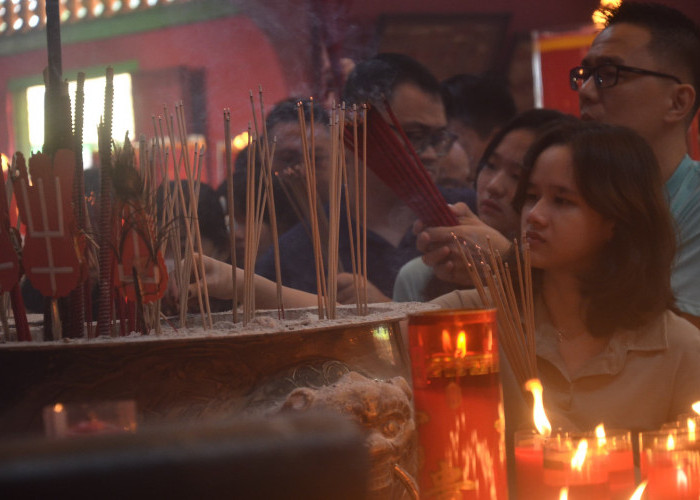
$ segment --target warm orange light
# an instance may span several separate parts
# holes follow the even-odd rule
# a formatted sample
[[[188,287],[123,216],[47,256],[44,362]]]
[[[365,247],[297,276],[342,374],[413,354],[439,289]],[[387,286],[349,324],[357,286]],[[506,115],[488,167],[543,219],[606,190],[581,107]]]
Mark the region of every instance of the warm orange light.
[[[588,449],[588,441],[585,439],[580,439],[577,449],[571,461],[571,466],[572,470],[581,471],[585,462]]]
[[[467,340],[465,331],[460,331],[458,335],[457,342],[457,348],[455,352],[455,358],[462,358],[466,357],[467,349]]]
[[[601,0],[599,7],[592,15],[593,22],[598,28],[602,29],[605,25],[606,19],[602,9],[614,8],[618,7],[622,2],[622,0]]]
[[[691,406],[694,412],[700,415],[700,401],[693,403],[692,406]]]
[[[0,153],[0,166],[3,173],[7,172],[9,168],[9,159],[4,153]]]
[[[688,436],[690,441],[693,442],[696,440],[696,423],[694,419],[690,418],[687,419]]]
[[[53,408],[54,413],[60,413],[64,411],[64,408],[62,404],[60,403],[56,403]]]
[[[648,480],[643,480],[636,489],[632,496],[631,495],[630,500],[641,500],[643,494],[648,482]]]
[[[448,353],[452,352],[452,344],[450,334],[448,330],[444,329],[442,331],[442,336],[441,338],[442,342],[443,352]]]
[[[604,426],[602,423],[595,427],[595,433],[597,441],[598,447],[601,448],[605,446],[606,444],[606,438]]]
[[[666,448],[669,452],[670,451],[675,449],[675,440],[672,434],[670,434],[667,439]]]
[[[559,498],[559,500],[568,500],[568,487],[562,487],[560,491]]]
[[[525,389],[532,393],[534,402],[533,413],[534,424],[539,434],[543,436],[548,437],[551,433],[552,428],[544,409],[542,394],[543,389],[541,383],[538,379],[530,379],[525,384]]]
[[[243,131],[232,139],[232,146],[236,151],[240,151],[246,147],[249,143],[249,135],[247,131]]]
[[[678,491],[686,491],[688,488],[688,478],[685,471],[679,467],[676,471],[676,486]]]

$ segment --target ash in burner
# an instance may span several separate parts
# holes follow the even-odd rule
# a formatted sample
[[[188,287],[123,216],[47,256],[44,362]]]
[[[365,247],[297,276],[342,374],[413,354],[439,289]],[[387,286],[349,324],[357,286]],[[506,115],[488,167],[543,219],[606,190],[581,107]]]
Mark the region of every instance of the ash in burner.
[[[416,437],[411,388],[405,378],[397,376],[386,380],[373,379],[336,360],[323,360],[295,367],[261,385],[250,398],[248,407],[250,411],[270,415],[283,412],[330,411],[348,416],[359,424],[367,433],[365,442],[370,454],[372,466],[369,489],[373,498],[382,499],[401,499],[413,497],[395,472],[396,466],[414,477],[416,470]]]

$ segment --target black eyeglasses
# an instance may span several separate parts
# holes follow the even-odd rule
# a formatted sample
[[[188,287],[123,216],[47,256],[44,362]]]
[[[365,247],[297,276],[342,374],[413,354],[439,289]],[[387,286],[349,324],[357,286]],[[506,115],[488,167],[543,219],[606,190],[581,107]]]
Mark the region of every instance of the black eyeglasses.
[[[405,131],[406,136],[417,154],[421,154],[430,147],[434,149],[437,155],[441,157],[447,155],[452,147],[457,138],[457,136],[446,129],[431,131]],[[395,127],[391,126],[392,130]]]
[[[681,80],[672,75],[639,68],[609,63],[605,63],[594,67],[580,66],[571,69],[569,75],[571,90],[578,91],[587,80],[592,76],[594,77],[594,82],[597,88],[609,88],[615,86],[618,82],[619,73],[622,71],[643,75],[652,76],[669,79],[681,85]]]

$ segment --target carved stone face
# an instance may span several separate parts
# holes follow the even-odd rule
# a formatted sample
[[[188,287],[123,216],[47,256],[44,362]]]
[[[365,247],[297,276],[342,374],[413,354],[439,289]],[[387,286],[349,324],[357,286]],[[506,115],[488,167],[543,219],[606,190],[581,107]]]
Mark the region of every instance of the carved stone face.
[[[372,463],[369,489],[378,498],[401,498],[406,491],[404,486],[395,479],[394,468],[396,464],[414,473],[415,427],[411,402],[412,392],[408,383],[403,377],[395,377],[387,381],[371,379],[357,372],[349,372],[344,375],[334,384],[317,388],[304,387],[293,390],[288,396],[282,407],[285,411],[305,411],[313,409],[332,410],[351,417],[367,430],[366,443],[369,449]]]

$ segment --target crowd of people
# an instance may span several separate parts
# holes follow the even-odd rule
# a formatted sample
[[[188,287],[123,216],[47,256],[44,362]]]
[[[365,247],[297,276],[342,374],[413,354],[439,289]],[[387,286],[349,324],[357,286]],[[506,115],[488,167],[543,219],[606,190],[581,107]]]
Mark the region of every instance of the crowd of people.
[[[513,237],[522,237],[529,246],[534,273],[537,362],[548,411],[555,426],[575,430],[591,430],[597,423],[639,431],[656,428],[689,409],[700,397],[700,210],[700,163],[688,156],[687,132],[700,104],[700,28],[679,11],[661,5],[626,2],[608,12],[606,27],[597,35],[581,64],[562,76],[579,96],[580,119],[551,110],[529,110],[517,114],[505,82],[494,76],[457,75],[441,83],[423,66],[404,54],[380,54],[356,64],[348,76],[342,96],[347,105],[368,103],[377,107],[386,99],[418,156],[445,197],[460,224],[453,227],[427,227],[391,188],[369,171],[367,188],[368,276],[371,286],[370,301],[433,301],[445,308],[483,306],[455,245],[454,235],[482,245],[487,239],[505,255],[513,255]],[[312,242],[302,220],[285,221],[286,232],[280,235],[282,277],[285,307],[317,305]],[[302,161],[299,125],[295,118],[269,126],[285,145],[275,169],[295,169]],[[270,249],[261,249],[256,271],[256,306],[276,307],[274,262]],[[211,297],[232,298],[231,272],[244,273],[217,259],[203,256]],[[350,270],[350,250],[341,227],[340,264]],[[522,387],[505,387],[504,392],[513,407],[522,403]],[[316,155],[322,172],[328,156],[321,149]],[[292,213],[279,202],[280,220]],[[352,284],[340,274],[339,288]],[[237,218],[230,229],[244,222]],[[323,148],[320,136],[314,144]]]

